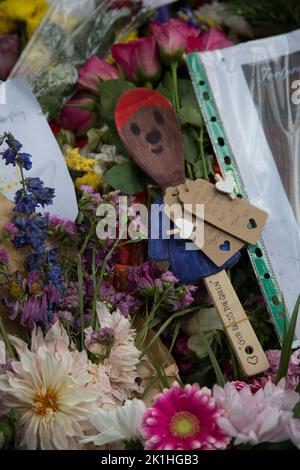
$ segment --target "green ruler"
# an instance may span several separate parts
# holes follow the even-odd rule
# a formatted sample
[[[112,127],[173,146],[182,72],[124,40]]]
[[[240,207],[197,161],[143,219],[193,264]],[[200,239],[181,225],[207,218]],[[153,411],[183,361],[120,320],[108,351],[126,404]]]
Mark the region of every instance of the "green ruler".
[[[241,180],[239,172],[220,118],[216,104],[206,75],[205,70],[198,53],[193,53],[186,56],[186,61],[196,94],[206,125],[219,164],[224,173],[232,176],[235,182],[235,194],[239,197],[248,198]],[[260,286],[268,309],[280,340],[282,340],[284,329],[284,314],[285,308],[282,294],[280,291],[269,260],[266,249],[261,238],[255,245],[248,245],[248,252]]]

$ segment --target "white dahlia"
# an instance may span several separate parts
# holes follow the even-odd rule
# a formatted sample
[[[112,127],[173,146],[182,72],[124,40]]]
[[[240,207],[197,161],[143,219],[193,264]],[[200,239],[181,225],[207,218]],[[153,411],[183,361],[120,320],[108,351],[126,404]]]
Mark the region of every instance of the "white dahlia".
[[[11,335],[10,340],[18,352],[19,360],[10,362],[12,370],[0,375],[0,396],[4,409],[9,410],[13,407],[19,411],[20,417],[17,427],[19,447],[30,449],[77,449],[81,447],[80,442],[86,435],[85,431],[91,433],[92,429],[87,416],[96,409],[96,401],[98,393],[91,383],[91,377],[88,371],[88,364],[86,352],[71,351],[69,339],[65,331],[59,324],[55,324],[44,338],[41,331],[33,332],[32,339],[32,347],[30,351],[25,342]]]
[[[104,303],[98,301],[97,308],[97,313],[101,327],[109,328],[113,331],[114,339],[110,352],[109,357],[105,360],[103,365],[107,368],[108,373],[112,389],[112,395],[118,405],[129,397],[130,393],[139,391],[140,388],[136,380],[138,375],[137,366],[139,362],[140,351],[135,346],[135,342],[136,330],[131,328],[130,319],[124,317],[118,309],[111,314],[106,307]]]
[[[97,377],[101,378],[100,384],[100,388],[104,388],[101,384],[107,383],[108,377],[111,390],[110,394],[106,392],[106,399],[111,398],[116,405],[120,405],[129,397],[131,393],[140,391],[140,387],[137,379],[138,375],[137,366],[139,362],[140,351],[135,346],[135,342],[136,330],[131,328],[130,319],[124,317],[118,309],[111,314],[103,302],[97,302],[97,311],[100,327],[98,332],[93,333],[90,327],[86,331],[86,340],[85,344],[87,349],[97,354],[97,351],[102,352],[102,347],[101,332],[109,332],[110,340],[109,350],[96,369],[94,364],[90,371],[94,377],[94,382],[98,381]],[[107,409],[111,407],[104,404]]]

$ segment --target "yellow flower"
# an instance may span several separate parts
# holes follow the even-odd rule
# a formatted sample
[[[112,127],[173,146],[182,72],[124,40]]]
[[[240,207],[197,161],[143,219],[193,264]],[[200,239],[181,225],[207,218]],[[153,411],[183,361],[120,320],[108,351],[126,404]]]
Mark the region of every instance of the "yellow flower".
[[[35,295],[39,294],[41,292],[41,288],[40,284],[36,283],[34,283],[31,285],[31,289],[30,289],[32,294]]]
[[[79,188],[84,185],[92,187],[95,191],[99,191],[102,185],[102,181],[103,181],[101,176],[94,173],[87,173],[81,177],[76,178],[75,182],[75,186],[77,189],[81,189]]]
[[[138,38],[138,31],[136,30],[134,30],[128,34],[123,40],[119,42],[126,44],[131,41]],[[115,62],[112,56],[113,55],[109,55],[106,59],[107,62],[111,64],[113,64]]]
[[[16,298],[20,296],[22,292],[22,287],[15,281],[11,281],[9,285],[9,290],[11,295]]]
[[[28,1],[20,0],[5,0],[0,3],[0,34],[6,34],[16,32],[20,23],[24,23],[26,26],[26,30],[28,37],[31,37],[34,31],[42,19],[48,8],[47,2],[44,0],[32,0]]]
[[[210,28],[211,27],[220,27],[220,25],[214,20],[212,18],[208,18],[200,15],[195,12],[195,16],[196,20],[198,23],[202,23],[203,22],[208,24]],[[207,28],[202,28],[205,29],[209,29]]]
[[[66,152],[66,155],[65,160],[69,169],[74,171],[81,172],[89,172],[93,171],[96,161],[92,159],[87,158],[81,155],[80,154],[78,148],[73,148],[75,149],[68,148]]]

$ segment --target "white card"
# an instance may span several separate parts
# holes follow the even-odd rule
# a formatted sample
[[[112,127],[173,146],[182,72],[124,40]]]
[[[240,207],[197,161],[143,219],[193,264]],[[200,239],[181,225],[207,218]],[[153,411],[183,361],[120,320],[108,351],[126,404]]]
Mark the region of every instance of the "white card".
[[[173,3],[177,0],[143,0],[143,5],[148,9],[154,9],[159,8],[168,4]]]
[[[74,187],[62,154],[57,142],[39,105],[30,88],[22,77],[16,77],[1,84],[0,89],[5,88],[2,94],[5,98],[5,103],[0,103],[0,136],[6,131],[12,133],[15,138],[23,144],[22,151],[32,155],[32,169],[24,172],[26,176],[35,177],[40,177],[46,186],[55,189],[55,196],[52,206],[45,207],[44,211],[70,219],[75,220],[78,210]],[[20,186],[20,174],[18,168],[8,165],[0,158],[0,191],[9,199],[13,200],[15,192]],[[5,142],[0,150],[5,150]]]
[[[293,85],[300,77],[300,29],[287,34],[243,43],[236,46],[200,54],[221,118],[247,194],[251,203],[266,211],[269,216],[262,233],[262,238],[280,290],[283,294],[287,312],[291,315],[300,291],[299,287],[300,271],[300,202],[299,181],[300,155],[299,151],[300,131],[300,103],[293,101],[293,94],[298,91]],[[300,317],[299,315],[295,335],[300,339]]]

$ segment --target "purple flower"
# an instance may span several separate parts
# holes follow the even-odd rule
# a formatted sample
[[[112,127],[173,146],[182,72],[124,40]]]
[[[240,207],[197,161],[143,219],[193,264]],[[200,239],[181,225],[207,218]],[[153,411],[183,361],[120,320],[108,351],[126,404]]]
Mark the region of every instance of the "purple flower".
[[[0,262],[4,264],[7,264],[8,262],[8,256],[7,252],[4,248],[0,248]]]
[[[19,189],[15,194],[15,198],[14,199],[16,204],[14,210],[14,211],[22,213],[28,215],[32,215],[35,210],[36,206],[36,202],[32,194],[25,194],[23,189]]]
[[[71,220],[63,218],[60,217],[55,215],[45,214],[45,217],[46,215],[48,221],[55,230],[61,230],[65,232],[69,235],[73,237],[75,236],[77,231],[75,222]]]
[[[114,341],[114,330],[108,327],[104,327],[94,331],[90,328],[86,331],[85,346],[87,350],[98,356],[105,357],[109,354],[109,351]]]
[[[8,222],[4,224],[4,229],[8,232],[12,234],[16,234],[18,233],[18,229],[13,223],[9,222]]]
[[[289,389],[294,390],[299,383],[300,373],[300,348],[295,350],[291,356],[287,373],[286,382],[286,388]],[[268,360],[270,364],[270,368],[263,374],[274,382],[278,371],[281,355],[281,350],[267,350],[266,353]]]
[[[18,141],[10,134],[4,134],[6,135],[2,138],[0,143],[2,144],[4,139],[5,139],[5,143],[8,145],[8,149],[7,149],[2,153],[2,157],[5,161],[6,166],[7,165],[11,164],[15,167],[18,162],[17,161],[18,151],[22,148],[22,144]]]
[[[123,316],[127,317],[134,312],[137,307],[141,305],[141,301],[133,296],[125,292],[120,292],[116,291],[112,285],[107,282],[103,282],[100,287],[100,298],[101,300],[109,302],[114,308],[119,309]]]
[[[18,159],[21,164],[22,167],[26,170],[30,170],[32,167],[32,163],[30,159],[31,157],[31,155],[27,153],[19,153],[18,155]]]
[[[177,290],[176,294],[177,294],[173,301],[173,311],[178,311],[186,309],[194,300],[194,299],[192,294],[197,290],[197,286],[189,285],[183,285],[185,286],[180,286]],[[179,291],[181,290],[182,292]]]
[[[139,266],[132,267],[128,273],[128,289],[127,287],[128,292],[133,293],[139,290],[153,288],[157,287],[156,281],[159,277],[161,273],[160,269],[154,263],[149,261],[150,262],[146,262]]]
[[[166,282],[169,282],[175,284],[179,282],[178,280],[171,271],[167,271],[163,273],[161,279]]]

